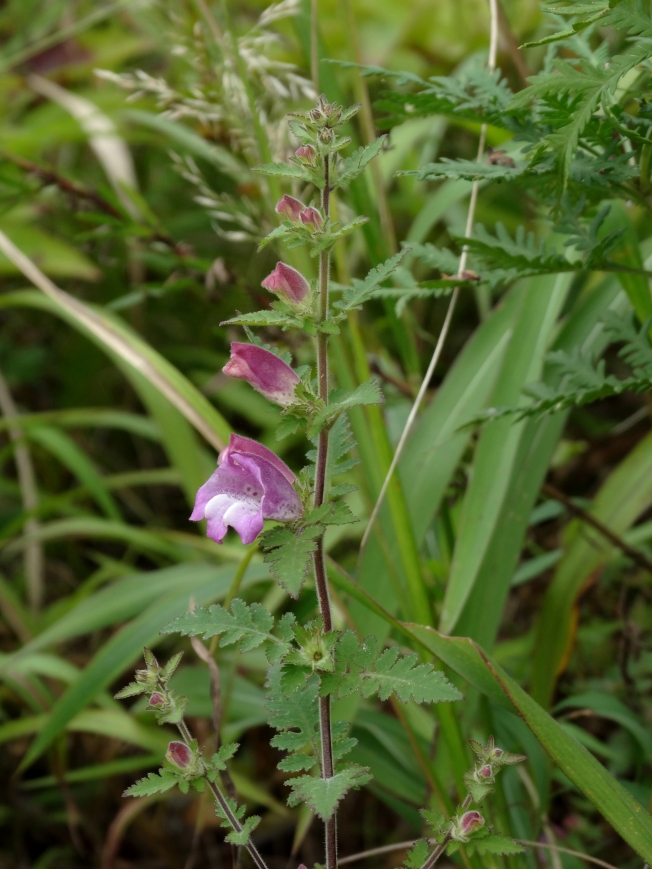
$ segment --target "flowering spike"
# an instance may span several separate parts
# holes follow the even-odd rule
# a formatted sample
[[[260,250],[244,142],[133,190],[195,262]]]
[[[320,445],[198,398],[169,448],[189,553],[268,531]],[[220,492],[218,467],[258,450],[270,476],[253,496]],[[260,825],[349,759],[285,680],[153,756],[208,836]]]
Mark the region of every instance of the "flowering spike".
[[[259,392],[271,401],[284,407],[291,405],[295,399],[295,387],[301,380],[291,367],[273,353],[253,344],[235,342],[231,343],[231,358],[222,371],[229,376],[245,380]]]
[[[297,222],[299,219],[299,214],[305,209],[305,205],[298,200],[286,194],[279,201],[275,207],[276,212],[287,219]]]
[[[324,220],[318,210],[311,206],[310,206],[300,211],[299,218],[301,223],[310,227],[314,230],[319,230]]]
[[[290,266],[283,263],[279,262],[273,272],[266,278],[262,282],[263,288],[275,293],[291,304],[296,305],[300,305],[310,292],[310,287],[306,279],[297,270]]]
[[[198,491],[191,521],[198,521],[204,518],[208,519],[207,536],[221,544],[229,525],[236,530],[245,545],[253,542],[262,530],[264,519],[272,519],[283,522],[299,518],[303,511],[301,502],[294,488],[296,478],[290,469],[271,451],[257,442],[232,433],[228,447],[220,454],[217,469],[208,480]]]

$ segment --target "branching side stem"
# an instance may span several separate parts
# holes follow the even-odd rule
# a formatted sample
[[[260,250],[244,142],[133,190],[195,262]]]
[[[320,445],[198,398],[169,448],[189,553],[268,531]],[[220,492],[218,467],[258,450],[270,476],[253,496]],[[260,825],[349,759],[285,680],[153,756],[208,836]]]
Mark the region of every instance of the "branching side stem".
[[[322,534],[317,541],[317,545],[314,555],[315,582],[324,632],[332,631],[332,616],[324,557],[324,538]],[[323,778],[332,778],[334,774],[331,722],[331,710],[330,695],[319,699],[320,738],[321,742],[321,773]],[[328,431],[324,427],[318,437],[314,503],[315,509],[326,501]],[[319,395],[326,406],[328,402],[329,379],[327,349],[328,335],[319,330],[317,340],[317,370]],[[326,321],[328,314],[330,251],[321,251],[319,262],[319,323]],[[325,823],[326,869],[337,869],[337,838],[336,817],[334,813]],[[321,197],[321,204],[324,220],[328,219],[330,208],[330,157],[327,153],[324,157],[324,184]]]
[[[241,833],[243,828],[231,809],[225,796],[217,784],[206,778],[206,783],[218,805],[231,826],[237,833]],[[258,869],[269,869],[252,841],[250,836],[245,846]],[[181,736],[188,746],[194,741],[192,735],[184,719],[181,719],[177,724],[177,728]]]
[[[426,860],[421,869],[431,869],[437,863],[439,859],[444,853],[452,837],[450,828],[442,842],[438,844]],[[464,811],[471,805],[472,799],[471,795],[468,794],[461,806],[461,810]]]

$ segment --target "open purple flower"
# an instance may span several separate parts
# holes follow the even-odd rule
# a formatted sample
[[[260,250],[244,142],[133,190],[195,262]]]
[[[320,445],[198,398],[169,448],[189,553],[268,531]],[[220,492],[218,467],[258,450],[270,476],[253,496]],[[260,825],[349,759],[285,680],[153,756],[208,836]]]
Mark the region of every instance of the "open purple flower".
[[[229,444],[219,456],[217,469],[208,480],[198,491],[191,521],[198,521],[204,518],[208,519],[207,536],[221,544],[229,526],[236,530],[245,544],[251,543],[262,530],[264,519],[287,521],[299,518],[302,513],[302,504],[294,488],[296,477],[283,461],[267,448],[253,440],[231,433]]]
[[[308,282],[296,269],[283,263],[279,262],[273,272],[261,282],[262,287],[278,295],[291,304],[299,305],[309,293],[310,289]]]
[[[294,370],[274,353],[253,344],[235,342],[231,343],[231,358],[223,369],[224,373],[230,376],[248,381],[255,389],[271,401],[284,407],[291,405],[295,398],[295,389],[300,380]]]

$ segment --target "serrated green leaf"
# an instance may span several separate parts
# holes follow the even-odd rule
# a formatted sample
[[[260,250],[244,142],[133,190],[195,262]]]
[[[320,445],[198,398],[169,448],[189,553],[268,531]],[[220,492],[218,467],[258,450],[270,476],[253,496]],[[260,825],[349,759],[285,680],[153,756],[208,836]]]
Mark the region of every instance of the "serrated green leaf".
[[[425,862],[429,851],[429,845],[427,839],[419,839],[408,852],[403,865],[408,869],[421,869]]]
[[[367,146],[360,147],[350,156],[344,160],[339,171],[336,176],[333,187],[348,185],[363,172],[366,166],[381,150],[386,140],[387,136],[383,135]]]
[[[123,688],[114,695],[114,699],[123,699],[141,694],[145,692],[146,686],[140,683],[132,682]]]
[[[267,684],[267,706],[269,713],[269,724],[279,732],[271,741],[272,746],[291,752],[302,752],[308,748],[314,757],[320,757],[318,696],[319,678],[311,675],[303,688],[286,698],[280,685],[281,671],[278,666],[270,671]]]
[[[263,535],[260,542],[264,548],[264,562],[269,565],[270,572],[292,597],[297,598],[310,568],[312,556],[317,546],[316,539],[324,532],[320,526],[310,526],[294,531],[289,528],[275,528]]]
[[[524,852],[524,847],[512,839],[504,836],[494,835],[491,834],[477,840],[471,839],[471,841],[465,845],[465,849],[469,856],[473,856],[476,853],[481,856],[486,854],[507,855],[519,854]]]
[[[342,300],[335,303],[335,307],[345,311],[358,309],[368,300],[383,281],[387,280],[404,258],[411,250],[406,247],[370,271],[363,281],[353,280],[353,286],[344,290]]]
[[[332,777],[327,779],[308,776],[301,776],[290,781],[291,792],[287,805],[294,806],[302,802],[306,803],[323,821],[328,820],[333,814],[337,805],[350,789],[357,789],[370,780],[371,776],[367,769],[356,764],[352,764],[343,768]]]
[[[260,817],[255,815],[247,818],[244,822],[240,833],[233,830],[225,837],[225,840],[231,844],[238,846],[242,846],[246,845],[250,838],[252,833],[256,828],[260,822]]]
[[[316,257],[324,250],[333,246],[336,241],[348,235],[356,229],[368,222],[369,218],[365,216],[359,216],[338,230],[326,233],[323,233],[319,236],[310,236],[314,243],[310,253],[311,257]]]
[[[225,646],[237,643],[241,652],[249,651],[263,644],[275,660],[290,648],[287,643],[273,634],[274,618],[262,605],[255,603],[248,605],[236,597],[231,603],[230,612],[220,605],[216,604],[207,609],[198,606],[192,613],[185,613],[163,628],[160,633],[180,633],[185,636],[201,636],[206,639],[221,635],[220,646]]]
[[[463,699],[462,695],[456,687],[448,681],[442,671],[436,671],[430,663],[417,664],[418,658],[416,654],[400,657],[396,647],[385,650],[377,661],[374,673],[365,673],[364,693],[367,697],[377,692],[381,700],[385,700],[393,693],[404,702],[413,699],[418,703],[448,702]]]
[[[212,768],[218,771],[222,771],[226,769],[226,761],[230,760],[235,754],[239,747],[239,743],[230,743],[221,745],[217,753],[213,754],[211,761]]]
[[[355,406],[381,404],[385,401],[379,386],[375,380],[370,380],[361,384],[352,391],[338,389],[330,393],[328,405],[313,418],[308,430],[308,437],[315,437],[324,425],[337,417],[345,411]]]
[[[307,515],[305,518],[306,523],[313,524],[319,524],[324,526],[331,525],[341,525],[354,523],[358,521],[357,517],[353,514],[347,504],[341,501],[329,501]]]
[[[149,773],[147,777],[140,780],[125,790],[122,796],[131,796],[136,797],[145,796],[149,796],[165,792],[181,782],[182,780],[170,770],[163,768],[157,773]]]
[[[221,326],[230,325],[257,326],[261,327],[266,326],[275,326],[285,330],[289,328],[301,328],[302,321],[284,312],[276,310],[261,310],[261,311],[240,315],[221,322]]]
[[[252,171],[269,176],[286,177],[300,179],[308,182],[312,182],[312,173],[308,172],[304,164],[282,163],[269,163],[254,167]]]
[[[318,758],[316,757],[301,753],[295,753],[283,759],[278,765],[278,769],[285,772],[308,772],[318,765]]]

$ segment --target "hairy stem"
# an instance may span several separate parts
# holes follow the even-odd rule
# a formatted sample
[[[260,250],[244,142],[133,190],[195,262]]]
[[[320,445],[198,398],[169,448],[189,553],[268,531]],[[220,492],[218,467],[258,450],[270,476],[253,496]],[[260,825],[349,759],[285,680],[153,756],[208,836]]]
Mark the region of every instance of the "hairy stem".
[[[452,839],[450,828],[442,842],[438,844],[426,860],[421,869],[431,869],[438,861],[445,851],[447,846]],[[461,810],[464,811],[469,807],[472,801],[472,796],[468,794],[461,806]]]
[[[324,631],[332,631],[332,616],[324,557],[324,539],[322,534],[318,539],[314,557],[315,582]],[[323,778],[332,778],[334,774],[331,723],[331,710],[330,695],[319,699],[319,709],[321,752],[321,772]],[[315,508],[321,506],[326,499],[328,436],[327,429],[322,429],[318,438],[314,504]],[[328,404],[328,379],[327,334],[319,331],[317,341],[317,367],[319,395],[324,404]],[[328,307],[330,256],[329,251],[322,251],[319,260],[319,321],[324,322],[328,316]],[[325,822],[326,869],[337,869],[337,839],[336,814]],[[324,186],[322,191],[321,202],[324,219],[328,219],[330,207],[330,156],[324,155]]]
[[[241,833],[243,828],[231,809],[225,796],[218,785],[207,778],[206,783],[214,798],[228,822],[236,833]],[[258,869],[268,869],[265,862],[250,838],[249,838],[245,846]],[[178,731],[186,744],[190,745],[193,739],[192,735],[184,719],[181,719],[177,724]]]

